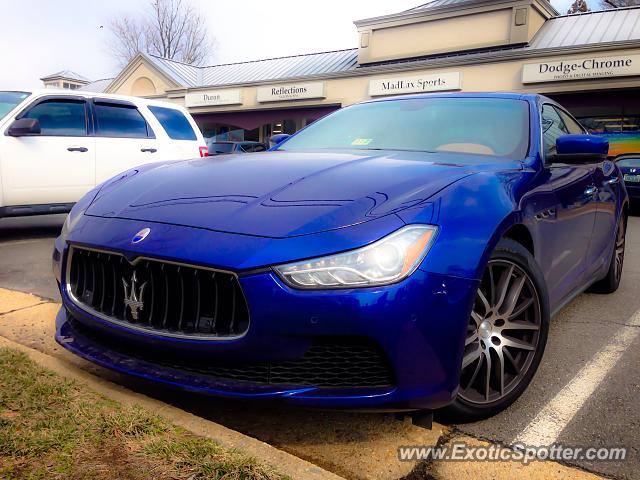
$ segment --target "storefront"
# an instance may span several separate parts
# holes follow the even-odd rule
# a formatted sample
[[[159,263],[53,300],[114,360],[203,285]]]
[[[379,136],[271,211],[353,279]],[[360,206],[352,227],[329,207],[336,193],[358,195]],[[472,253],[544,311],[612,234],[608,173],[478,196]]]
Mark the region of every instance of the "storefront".
[[[614,149],[640,148],[640,7],[562,16],[545,0],[436,0],[408,11],[356,22],[360,44],[353,49],[206,67],[194,67],[140,53],[111,83],[107,92],[167,99],[185,105],[191,112],[207,138],[238,141],[245,140],[265,141],[275,133],[292,133],[339,107],[374,98],[414,93],[449,91],[514,91],[543,93],[561,102],[592,131],[613,137]]]

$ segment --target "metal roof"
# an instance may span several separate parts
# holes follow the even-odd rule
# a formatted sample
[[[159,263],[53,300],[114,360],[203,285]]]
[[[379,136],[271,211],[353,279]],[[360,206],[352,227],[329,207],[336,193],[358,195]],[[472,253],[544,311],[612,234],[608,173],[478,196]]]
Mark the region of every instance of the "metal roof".
[[[203,84],[208,85],[235,84],[237,83],[255,82],[331,74],[351,70],[357,66],[357,49],[344,50],[255,61],[208,67],[203,70]]]
[[[80,81],[89,83],[91,80],[73,71],[67,70],[63,70],[40,78],[44,81],[48,79],[60,78]]]
[[[418,58],[393,60],[371,65],[361,65],[357,63],[358,49],[343,50],[202,67],[198,67],[151,55],[143,54],[145,58],[178,85],[185,88],[202,87],[217,87],[264,82],[286,81],[292,79],[308,79],[357,71],[364,72],[368,69],[385,65],[422,66],[452,57],[471,60],[479,55],[483,55],[482,51],[453,52]],[[640,6],[621,9],[592,12],[554,17],[546,21],[528,45],[494,47],[483,53],[516,52],[531,53],[540,50],[560,50],[564,48],[624,42],[631,42],[640,46]],[[426,5],[460,2],[468,3],[469,0],[435,0]],[[485,0],[471,0],[472,2]]]
[[[560,48],[564,47],[640,40],[640,7],[581,13],[551,18],[543,25],[529,44],[528,49]]]
[[[406,11],[408,12],[425,11],[431,10],[457,5],[471,4],[478,3],[486,3],[487,0],[434,0],[432,1],[412,8]]]
[[[151,55],[145,55],[153,64],[177,83],[185,87],[208,86],[219,86],[267,81],[287,80],[291,78],[310,77],[349,71],[357,67],[357,49],[343,50],[244,62],[201,67],[193,66]]]
[[[107,79],[102,79],[94,81],[90,83],[79,88],[78,90],[83,91],[102,93],[105,92],[108,87],[114,79],[112,77]]]

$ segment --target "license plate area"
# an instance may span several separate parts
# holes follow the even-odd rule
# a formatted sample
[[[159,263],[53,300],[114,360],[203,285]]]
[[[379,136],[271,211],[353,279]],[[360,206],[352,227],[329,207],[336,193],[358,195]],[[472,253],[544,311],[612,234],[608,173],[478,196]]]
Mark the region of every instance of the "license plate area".
[[[635,175],[625,174],[624,177],[624,181],[627,182],[636,183],[640,183],[640,175]]]

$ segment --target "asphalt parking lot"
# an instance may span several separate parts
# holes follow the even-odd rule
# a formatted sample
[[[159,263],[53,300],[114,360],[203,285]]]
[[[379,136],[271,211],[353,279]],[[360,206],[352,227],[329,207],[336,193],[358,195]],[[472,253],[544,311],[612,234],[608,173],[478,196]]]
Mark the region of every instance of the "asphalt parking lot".
[[[619,291],[609,297],[584,293],[553,319],[547,349],[539,371],[529,388],[515,405],[492,419],[472,424],[453,426],[460,432],[482,439],[510,444],[515,440],[529,444],[558,442],[565,445],[588,446],[623,446],[628,448],[628,459],[623,462],[578,462],[573,464],[589,471],[617,479],[637,478],[640,468],[640,313],[640,217],[630,218],[627,236],[627,249],[623,280]],[[384,416],[296,410],[275,405],[237,404],[153,387],[112,375],[116,380],[192,412],[260,439],[347,476],[349,472],[341,471],[339,458],[348,459],[359,448],[362,462],[380,460],[379,454],[393,459],[398,445],[418,441],[422,438],[416,426],[411,430],[403,429],[400,422]],[[50,269],[50,257],[53,240],[61,227],[64,215],[18,219],[0,219],[0,287],[28,292],[58,301],[59,297]]]

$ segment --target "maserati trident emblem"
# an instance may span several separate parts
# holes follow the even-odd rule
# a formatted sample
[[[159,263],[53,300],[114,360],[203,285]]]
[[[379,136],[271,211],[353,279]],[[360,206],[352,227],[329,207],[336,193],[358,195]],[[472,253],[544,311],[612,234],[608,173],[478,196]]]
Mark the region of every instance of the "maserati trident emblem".
[[[133,320],[138,320],[140,311],[144,309],[143,293],[146,286],[146,282],[144,283],[138,288],[138,282],[135,270],[131,279],[131,284],[127,283],[125,279],[122,279],[125,295],[124,301],[125,307],[125,315],[127,307],[130,309]]]
[[[151,233],[151,229],[149,228],[145,228],[141,230],[133,237],[132,242],[134,244],[141,242]]]

